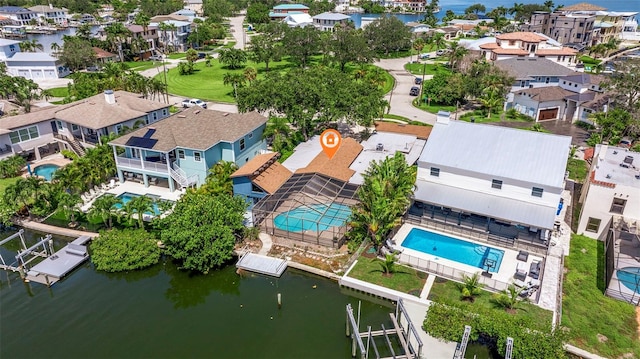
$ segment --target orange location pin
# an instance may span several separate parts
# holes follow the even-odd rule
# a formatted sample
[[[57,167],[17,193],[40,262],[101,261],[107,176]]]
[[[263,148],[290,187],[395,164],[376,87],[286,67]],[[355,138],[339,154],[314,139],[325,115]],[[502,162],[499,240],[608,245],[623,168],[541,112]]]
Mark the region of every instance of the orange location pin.
[[[331,129],[326,129],[320,136],[320,142],[324,152],[331,160],[334,156],[342,143],[342,139],[340,134],[337,130]]]

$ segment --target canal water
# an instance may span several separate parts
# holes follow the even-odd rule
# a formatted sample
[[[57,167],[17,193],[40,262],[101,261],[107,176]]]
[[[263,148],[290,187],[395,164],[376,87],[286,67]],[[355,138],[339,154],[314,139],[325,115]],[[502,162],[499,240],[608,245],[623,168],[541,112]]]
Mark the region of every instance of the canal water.
[[[145,270],[119,274],[98,273],[89,261],[51,288],[35,283],[24,284],[17,275],[0,271],[0,358],[185,358],[350,358],[350,340],[345,337],[345,305],[350,302],[356,310],[361,302],[360,328],[364,332],[367,325],[380,330],[380,324],[391,327],[388,313],[395,311],[390,303],[367,297],[357,298],[352,291],[342,291],[334,281],[288,268],[281,278],[237,274],[233,265],[206,275],[188,275],[166,259],[160,264]],[[13,256],[17,247],[9,245],[0,249],[5,260]],[[33,244],[42,233],[28,232],[29,242]],[[55,246],[60,249],[65,243],[61,238],[55,238]],[[282,308],[278,310],[277,293],[282,293]],[[6,238],[10,233],[1,233],[0,238]],[[379,349],[387,345],[377,341]]]

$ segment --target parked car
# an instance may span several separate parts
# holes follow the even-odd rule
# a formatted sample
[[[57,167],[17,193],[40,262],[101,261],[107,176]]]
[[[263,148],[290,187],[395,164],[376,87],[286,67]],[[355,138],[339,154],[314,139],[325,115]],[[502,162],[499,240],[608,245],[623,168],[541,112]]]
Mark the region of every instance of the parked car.
[[[430,58],[430,54],[426,53],[423,53],[419,55],[419,58],[422,59],[428,59]]]
[[[420,92],[420,87],[416,86],[412,86],[410,90],[410,96],[418,96]]]
[[[415,84],[418,85],[422,84],[422,78],[418,77],[416,77],[414,81]]]
[[[620,147],[629,148],[630,148],[632,144],[632,140],[630,138],[626,137],[625,137],[621,139],[618,146]]]
[[[162,61],[164,59],[163,55],[152,55],[147,58],[147,60],[152,61]]]
[[[203,59],[205,58],[207,54],[203,52],[198,52],[198,59]]]
[[[205,109],[207,108],[207,104],[203,101],[199,99],[184,99],[182,103],[183,108],[198,106]]]
[[[441,56],[445,54],[445,50],[444,49],[440,49],[436,51],[436,55]]]

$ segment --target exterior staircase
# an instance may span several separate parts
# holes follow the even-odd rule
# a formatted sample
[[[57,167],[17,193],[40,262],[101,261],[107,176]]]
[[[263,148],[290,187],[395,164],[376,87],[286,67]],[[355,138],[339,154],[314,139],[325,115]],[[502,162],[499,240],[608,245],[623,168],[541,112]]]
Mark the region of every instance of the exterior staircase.
[[[175,180],[182,188],[186,188],[198,182],[198,178],[197,174],[191,175],[192,176],[187,176],[186,172],[178,166],[176,162],[172,162],[172,168],[169,169],[170,177]]]
[[[61,134],[54,133],[54,138],[58,139],[69,145],[73,152],[80,156],[80,157],[85,155],[86,153],[84,148],[76,138],[68,138],[70,137],[59,135]]]

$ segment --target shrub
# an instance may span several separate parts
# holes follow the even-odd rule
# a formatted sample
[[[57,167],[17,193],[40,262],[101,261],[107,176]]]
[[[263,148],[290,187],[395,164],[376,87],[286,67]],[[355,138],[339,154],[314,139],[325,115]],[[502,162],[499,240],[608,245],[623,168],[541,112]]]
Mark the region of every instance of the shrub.
[[[73,160],[74,160],[78,159],[78,155],[74,152],[70,150],[64,149],[60,151],[62,152],[60,153],[64,156],[63,157]]]
[[[142,229],[127,229],[121,230],[100,231],[100,236],[94,239],[91,245],[92,253],[92,261],[98,270],[110,272],[116,272],[140,269],[156,264],[159,260],[161,252],[155,240],[151,234]]]
[[[9,178],[19,176],[22,169],[26,164],[26,160],[20,156],[14,155],[4,160],[0,161],[0,178]]]
[[[520,113],[514,108],[511,108],[506,111],[506,117],[509,119],[516,119],[519,117]]]
[[[582,121],[578,121],[574,124],[578,127],[588,131],[596,129],[595,128],[592,124]]]

